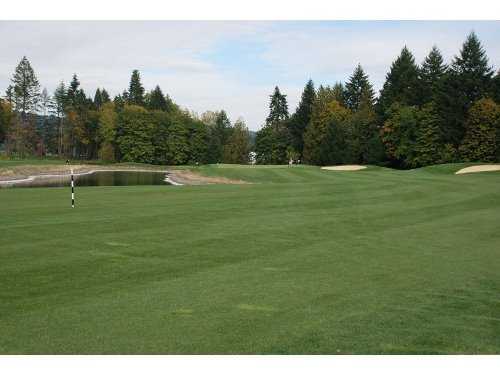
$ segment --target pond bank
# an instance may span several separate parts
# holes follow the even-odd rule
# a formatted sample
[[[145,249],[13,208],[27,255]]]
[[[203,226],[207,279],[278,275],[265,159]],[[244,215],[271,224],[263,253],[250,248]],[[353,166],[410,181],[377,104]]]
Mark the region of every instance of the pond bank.
[[[248,182],[241,180],[234,180],[223,177],[210,177],[201,175],[191,170],[185,169],[171,169],[167,171],[167,181],[175,185],[195,185],[218,184],[248,184]]]
[[[75,176],[90,174],[97,172],[160,172],[165,173],[165,181],[172,185],[194,185],[217,184],[246,184],[247,182],[239,180],[233,180],[222,177],[212,177],[204,176],[187,169],[168,169],[164,166],[106,165],[95,165],[77,164],[69,166],[64,164],[58,165],[48,165],[27,165],[4,168],[0,168],[0,187],[11,186],[17,184],[31,182],[38,178],[69,178],[71,167]]]

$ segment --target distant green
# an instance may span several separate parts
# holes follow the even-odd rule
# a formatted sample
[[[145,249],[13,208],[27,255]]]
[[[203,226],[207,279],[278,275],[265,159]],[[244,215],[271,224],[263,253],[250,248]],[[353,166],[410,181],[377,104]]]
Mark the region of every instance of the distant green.
[[[263,353],[267,354],[500,353],[500,172],[453,175],[463,165],[448,165],[405,171],[373,167],[357,172],[332,172],[304,166],[218,166],[197,167],[199,173],[249,181],[246,185],[96,187],[76,188],[76,209],[70,209],[69,188],[0,189],[0,354],[208,354]]]

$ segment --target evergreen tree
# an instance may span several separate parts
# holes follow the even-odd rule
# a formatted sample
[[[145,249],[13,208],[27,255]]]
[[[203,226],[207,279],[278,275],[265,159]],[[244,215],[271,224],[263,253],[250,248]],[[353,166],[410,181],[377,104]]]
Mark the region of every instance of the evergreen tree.
[[[468,110],[475,101],[487,95],[491,87],[491,79],[493,72],[491,68],[488,64],[488,59],[482,46],[475,33],[471,32],[466,39],[458,56],[455,56],[448,73],[443,81],[443,88],[436,101],[436,107],[439,112],[441,129],[445,143],[449,143],[456,146],[460,144],[464,136],[466,117]]]
[[[250,142],[250,138],[248,129],[246,125],[242,119],[238,119],[235,123],[230,137],[229,138],[227,143],[224,148],[224,163],[239,164],[246,164],[249,162]]]
[[[101,92],[101,96],[102,104],[108,103],[111,102],[110,96],[106,90],[104,89],[102,89]]]
[[[145,91],[142,85],[139,72],[138,70],[133,70],[129,86],[128,99],[128,104],[143,106],[144,104],[144,93]]]
[[[328,86],[327,88],[329,91],[330,89],[333,96],[333,99],[337,101],[338,103],[344,107],[347,107],[346,98],[346,92],[344,86],[341,82],[337,82],[331,89]]]
[[[488,58],[485,51],[475,33],[471,32],[464,43],[459,55],[455,57],[450,68],[459,82],[460,93],[465,97],[468,109],[477,99],[483,98],[490,88],[491,78],[493,74],[493,70],[489,65]]]
[[[499,70],[493,79],[491,93],[491,97],[498,103],[500,103],[500,70]]]
[[[40,96],[40,108],[41,112],[45,118],[47,116],[50,109],[52,108],[53,104],[52,99],[48,93],[47,89],[45,88],[44,88]]]
[[[123,109],[126,102],[125,98],[120,94],[119,94],[114,97],[113,101],[116,110],[121,110]]]
[[[360,64],[358,64],[353,73],[346,84],[345,89],[345,97],[346,107],[354,111],[358,110],[363,96],[368,105],[373,105],[374,95],[373,88],[369,81],[368,76],[364,72]]]
[[[256,140],[256,144],[257,162],[269,164],[283,164],[287,162],[287,149],[291,142],[288,130],[290,126],[288,122],[289,118],[288,107],[286,96],[282,94],[276,85],[274,92],[270,97],[270,102],[269,107],[270,111],[264,127],[257,133]]]
[[[255,142],[256,164],[274,164],[273,154],[274,136],[273,129],[269,126],[263,126],[256,134]]]
[[[20,113],[25,120],[27,114],[36,112],[38,108],[40,97],[40,85],[33,69],[27,58],[24,56],[16,68],[12,80],[12,93],[11,93],[14,110]]]
[[[96,109],[100,109],[103,103],[103,100],[101,91],[98,87],[97,89],[94,96],[94,105]]]
[[[414,105],[419,104],[419,70],[412,53],[405,46],[396,60],[392,63],[391,67],[379,96],[377,109],[380,115],[385,118],[385,113],[393,103],[399,103],[402,105]]]
[[[500,106],[490,99],[480,99],[473,104],[469,111],[466,126],[466,131],[464,139],[460,146],[459,151],[465,161],[472,161],[491,162],[500,161]]]
[[[62,156],[63,150],[63,133],[64,127],[63,120],[65,111],[68,101],[67,92],[64,83],[65,82],[61,82],[56,89],[53,96],[54,98],[54,105],[53,109],[55,114],[59,119],[58,124],[58,143],[57,141],[58,147],[58,154]]]
[[[14,90],[12,85],[9,85],[6,90],[6,93],[5,98],[7,102],[8,102],[11,107],[14,105]]]
[[[148,96],[148,100],[146,102],[146,107],[151,110],[155,110],[166,111],[168,110],[168,104],[164,95],[160,87],[157,85],[154,90],[151,91]]]
[[[420,70],[420,76],[421,90],[419,104],[427,103],[435,99],[441,89],[442,80],[446,73],[448,68],[446,64],[444,64],[442,55],[439,49],[434,45],[431,50],[424,60]]]
[[[61,81],[59,85],[57,87],[53,95],[54,101],[54,111],[57,117],[62,118],[67,104],[67,93],[66,88],[64,82]]]
[[[301,98],[301,100],[289,123],[289,129],[292,141],[292,147],[298,154],[297,158],[301,159],[302,157],[304,145],[304,133],[307,126],[310,121],[312,113],[314,102],[316,98],[316,94],[313,81],[309,80],[304,89]]]
[[[79,91],[80,83],[76,74],[73,74],[72,80],[69,87],[68,88],[66,96],[67,104],[73,107],[76,107],[77,101],[77,96]]]
[[[266,124],[273,126],[280,124],[282,124],[284,120],[287,120],[289,116],[287,100],[286,99],[286,95],[281,94],[280,90],[276,85],[274,92],[270,97],[271,98],[269,106],[270,111],[268,116],[266,120]]]

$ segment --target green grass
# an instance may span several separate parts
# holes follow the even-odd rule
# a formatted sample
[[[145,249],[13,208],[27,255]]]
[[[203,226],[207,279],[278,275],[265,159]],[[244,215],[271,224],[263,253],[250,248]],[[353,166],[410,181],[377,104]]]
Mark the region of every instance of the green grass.
[[[65,162],[64,160],[56,159],[0,159],[0,168],[6,168],[19,166],[30,165],[51,165],[64,164]]]
[[[332,172],[313,167],[233,167],[221,165],[197,168],[200,173],[247,180],[255,184],[240,185],[101,187],[77,188],[77,207],[69,208],[69,188],[0,189],[0,353],[296,353],[500,353],[500,172],[461,175],[452,174],[463,165],[438,166],[405,172],[373,167],[357,172]]]

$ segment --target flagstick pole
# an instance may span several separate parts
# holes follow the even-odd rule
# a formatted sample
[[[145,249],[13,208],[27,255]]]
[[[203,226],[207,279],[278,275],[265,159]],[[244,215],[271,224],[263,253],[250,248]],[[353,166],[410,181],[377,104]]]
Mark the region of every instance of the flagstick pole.
[[[70,164],[71,182],[71,207],[74,208],[74,201],[75,203],[74,194],[74,175],[72,165],[71,167],[70,163],[68,159],[66,162],[69,166]]]
[[[74,196],[74,179],[73,170],[71,167],[71,205],[73,209],[74,207],[74,201],[75,203]]]

